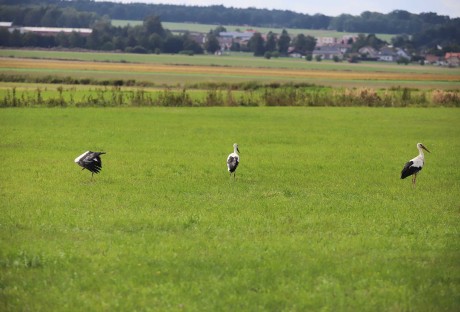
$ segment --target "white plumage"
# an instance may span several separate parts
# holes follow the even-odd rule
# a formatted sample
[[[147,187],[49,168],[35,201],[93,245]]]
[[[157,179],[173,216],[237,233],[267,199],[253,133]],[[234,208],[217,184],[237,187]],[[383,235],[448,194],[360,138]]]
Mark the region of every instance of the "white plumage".
[[[236,144],[233,144],[234,151],[230,154],[228,155],[227,160],[227,167],[231,177],[233,172],[233,174],[235,179],[236,174],[235,172],[239,164],[240,158],[238,154],[239,153],[238,144],[234,143]]]
[[[412,182],[415,187],[416,182],[416,178],[419,171],[421,171],[424,165],[424,155],[423,150],[430,152],[422,143],[417,143],[417,148],[419,152],[419,155],[408,161],[401,172],[401,179],[404,179],[409,176],[413,175]]]

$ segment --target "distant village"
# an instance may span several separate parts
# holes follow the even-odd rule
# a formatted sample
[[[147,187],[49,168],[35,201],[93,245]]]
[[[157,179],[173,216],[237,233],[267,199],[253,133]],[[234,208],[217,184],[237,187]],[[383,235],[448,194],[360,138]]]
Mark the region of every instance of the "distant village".
[[[347,55],[350,62],[353,55],[350,51],[352,44],[356,41],[357,36],[344,35],[340,38],[334,37],[317,37],[315,49],[311,53],[312,59],[335,60],[343,61]],[[369,61],[394,62],[403,59],[410,60],[411,56],[405,50],[387,45],[378,50],[368,46],[359,49],[355,56],[361,59]],[[221,49],[218,53],[224,53],[230,50],[231,45],[236,42],[242,45],[247,44],[255,32],[253,31],[245,31],[243,32],[220,32],[218,39]],[[444,57],[432,55],[424,55],[425,60],[425,64],[456,67],[460,66],[460,53],[446,53]],[[309,52],[296,50],[293,46],[288,49],[288,56],[296,58],[305,58]],[[205,40],[204,34],[196,34],[197,38],[201,38]],[[266,41],[266,34],[262,35]]]
[[[337,37],[316,37],[316,45],[313,51],[301,51],[291,46],[288,50],[287,56],[294,58],[308,58],[318,60],[328,60],[356,62],[362,60],[368,61],[389,62],[399,62],[402,60],[409,62],[413,57],[403,49],[387,45],[379,49],[376,49],[370,46],[365,46],[361,48],[356,52],[352,53],[351,50],[352,45],[358,37],[357,35],[345,35],[339,38]],[[12,22],[0,22],[0,29],[7,29],[11,33],[18,30],[20,34],[31,33],[43,36],[56,36],[60,34],[69,34],[76,33],[83,37],[92,35],[93,30],[89,28],[69,28],[47,27],[25,27],[13,26]],[[216,37],[219,43],[220,47],[215,53],[217,55],[223,55],[231,53],[232,45],[237,44],[241,46],[246,46],[257,31],[249,30],[228,32],[226,31],[220,32]],[[444,57],[428,54],[420,56],[424,64],[428,64],[440,66],[455,67],[460,66],[460,53],[445,53]],[[205,45],[207,38],[207,33],[190,32],[189,36],[200,45]],[[267,41],[267,34],[261,34],[263,39]]]

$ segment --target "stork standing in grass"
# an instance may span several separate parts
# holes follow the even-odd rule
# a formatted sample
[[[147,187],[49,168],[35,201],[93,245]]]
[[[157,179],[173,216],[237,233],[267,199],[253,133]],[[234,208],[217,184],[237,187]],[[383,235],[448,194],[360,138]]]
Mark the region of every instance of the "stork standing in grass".
[[[422,143],[417,143],[417,148],[419,151],[419,155],[407,162],[404,167],[401,173],[401,179],[405,179],[407,177],[412,175],[412,183],[414,187],[416,183],[416,178],[419,171],[421,171],[424,165],[424,155],[423,150],[430,152]]]
[[[82,170],[86,169],[92,172],[92,178],[95,172],[97,175],[102,169],[102,162],[100,156],[107,153],[103,152],[96,152],[88,151],[79,156],[74,160],[78,165],[82,167]]]
[[[238,152],[239,154],[238,144],[234,143],[233,146],[234,150],[233,153],[229,154],[228,158],[227,159],[227,164],[228,170],[230,173],[230,177],[233,173],[235,179],[236,174],[235,172],[238,166],[239,162],[239,157]]]

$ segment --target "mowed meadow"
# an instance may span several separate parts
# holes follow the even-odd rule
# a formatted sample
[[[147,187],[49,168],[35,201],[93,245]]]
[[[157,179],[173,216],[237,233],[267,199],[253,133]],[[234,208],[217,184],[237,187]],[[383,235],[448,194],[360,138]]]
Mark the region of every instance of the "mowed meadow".
[[[460,114],[458,108],[371,108],[289,107],[126,108],[7,108],[0,110],[2,170],[0,177],[0,307],[2,311],[357,311],[458,311],[460,304],[459,200],[460,173],[456,165],[460,151]],[[403,164],[418,153],[414,145],[421,140],[431,151],[414,189],[409,179],[399,180]],[[93,177],[73,163],[74,158],[88,149],[105,151],[102,173]],[[235,179],[228,176],[225,161],[235,142],[239,143],[241,161]]]

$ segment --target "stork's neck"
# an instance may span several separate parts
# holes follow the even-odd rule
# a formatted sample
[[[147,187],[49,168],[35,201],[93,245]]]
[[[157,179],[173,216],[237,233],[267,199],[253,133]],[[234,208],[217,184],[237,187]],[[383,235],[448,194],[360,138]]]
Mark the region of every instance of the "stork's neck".
[[[419,155],[423,160],[424,156],[423,149],[421,147],[417,146],[417,147],[419,151]]]
[[[234,147],[234,153],[237,154],[238,154],[237,147]]]

